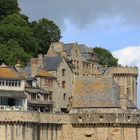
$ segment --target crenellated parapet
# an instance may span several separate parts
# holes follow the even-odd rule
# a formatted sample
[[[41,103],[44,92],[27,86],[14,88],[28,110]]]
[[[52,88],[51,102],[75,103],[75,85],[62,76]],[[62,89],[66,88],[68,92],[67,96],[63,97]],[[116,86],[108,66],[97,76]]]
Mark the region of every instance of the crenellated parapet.
[[[38,112],[22,111],[24,112],[18,111],[0,111],[0,122],[21,122],[36,123],[41,123],[39,124],[43,123],[48,124],[46,123],[51,123],[58,124],[56,123],[60,124],[67,123],[71,122],[69,120],[69,115],[65,114],[67,115],[63,114],[59,114],[43,113]]]
[[[121,66],[119,67],[110,67],[106,72],[106,74],[110,74],[119,75],[133,75],[138,76],[138,67],[134,66],[135,67],[131,67],[125,66],[126,67]]]
[[[105,113],[101,112],[80,113],[66,114],[53,114],[34,112],[28,112],[6,111],[1,111],[0,114],[0,139],[3,140],[45,140],[43,139],[52,140],[77,140],[82,139],[84,140],[88,138],[94,139],[111,140],[110,137],[113,139],[118,140],[136,140],[140,139],[140,114],[138,110],[136,112],[136,110],[133,112],[129,111],[125,112],[125,111]]]
[[[71,123],[74,124],[103,124],[101,123],[106,124],[115,124],[113,125],[122,124],[138,124],[136,125],[140,124],[140,114],[138,113],[134,113],[134,114],[127,112],[129,113],[83,113],[71,114]]]
[[[119,112],[112,112],[106,113],[102,112],[86,113],[81,113],[63,114],[51,114],[47,113],[31,112],[25,112],[7,111],[1,111],[0,119],[0,123],[9,123],[11,122],[12,124],[21,123],[29,123],[44,124],[62,124],[60,125],[67,124],[86,124],[84,123],[91,124],[102,124],[100,123],[107,124],[113,123],[116,124],[140,124],[140,112],[138,111],[133,112],[129,111]]]

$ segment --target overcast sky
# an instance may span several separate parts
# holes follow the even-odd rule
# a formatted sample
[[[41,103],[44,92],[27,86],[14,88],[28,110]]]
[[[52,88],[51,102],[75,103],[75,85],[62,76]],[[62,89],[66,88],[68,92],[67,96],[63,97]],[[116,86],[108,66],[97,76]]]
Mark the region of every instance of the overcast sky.
[[[43,18],[47,18],[54,21],[60,28],[62,33],[63,38],[60,40],[66,43],[71,42],[76,42],[87,45],[90,47],[100,46],[108,49],[113,52],[114,56],[118,57],[121,64],[126,65],[136,65],[140,67],[140,0],[18,0],[21,11],[29,17],[30,21],[37,20]],[[140,98],[140,94],[138,97]],[[140,102],[139,105],[140,107]]]

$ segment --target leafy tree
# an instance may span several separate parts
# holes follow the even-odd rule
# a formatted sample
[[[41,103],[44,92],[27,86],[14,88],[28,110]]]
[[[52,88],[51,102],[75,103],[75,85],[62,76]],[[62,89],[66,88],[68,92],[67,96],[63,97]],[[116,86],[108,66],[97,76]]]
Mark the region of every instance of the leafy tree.
[[[26,53],[23,48],[21,48],[19,44],[14,40],[9,40],[8,42],[4,44],[0,44],[0,64],[5,63],[7,65],[15,65],[17,61],[20,61],[23,66],[27,61],[28,61],[31,56],[28,56],[30,55]]]
[[[27,51],[29,55],[35,55],[37,54],[38,46],[37,40],[33,37],[33,35],[32,30],[31,30],[29,25],[26,20],[21,17],[21,16],[17,14],[12,14],[14,15],[9,15],[5,18],[4,19],[0,24],[0,43],[4,44],[8,42],[8,41],[12,39],[16,41],[20,46],[21,47],[23,48],[26,53]]]
[[[118,64],[118,59],[117,59],[114,57],[113,56],[110,52],[110,51],[100,47],[96,47],[94,49],[93,47],[93,51],[96,53],[97,57],[98,61],[99,59],[99,64],[104,65],[106,65],[110,67],[113,66],[117,66]]]
[[[0,0],[0,20],[1,20],[8,15],[16,13],[19,13],[20,10],[18,6],[17,0]]]
[[[37,41],[38,39],[40,49],[39,52],[39,53],[46,54],[48,50],[51,43],[53,42],[57,42],[59,41],[61,37],[61,33],[59,28],[54,22],[47,19],[43,19],[45,18],[42,19],[37,22],[35,21],[31,23],[31,27],[33,31],[34,37],[36,37]]]

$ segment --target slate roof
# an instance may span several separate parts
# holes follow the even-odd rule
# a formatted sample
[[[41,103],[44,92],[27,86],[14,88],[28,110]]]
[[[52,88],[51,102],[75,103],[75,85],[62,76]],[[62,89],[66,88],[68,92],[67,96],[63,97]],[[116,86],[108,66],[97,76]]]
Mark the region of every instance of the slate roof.
[[[119,94],[119,89],[115,82],[113,81],[111,77],[101,77],[103,78],[99,78],[83,79],[79,78],[75,80],[74,90],[73,95],[73,107],[76,108],[98,108],[96,107],[101,108],[115,107],[118,108],[119,106],[119,100],[118,102]]]
[[[79,49],[81,53],[89,52],[89,49],[86,45],[82,44],[77,45],[79,46]]]
[[[92,52],[93,54],[93,51],[90,51],[92,50],[85,45],[83,44],[76,44],[77,48],[78,47],[83,59],[83,61],[88,62],[89,59],[90,61],[90,57],[89,53]],[[76,43],[71,43],[67,44],[64,44],[64,50],[66,51],[67,55],[71,55],[71,51],[73,47],[75,44]]]
[[[23,92],[25,91],[14,91],[4,90],[0,90],[0,97],[4,97],[13,98],[26,98],[27,97],[25,93]]]
[[[73,108],[118,108],[122,107],[120,106],[119,91],[120,93],[119,88],[118,86],[112,78],[113,77],[107,76],[103,76],[99,78],[94,77],[90,79],[82,78],[77,78],[75,81],[75,83],[73,93]],[[126,97],[126,104],[127,108],[136,108],[136,106],[129,100],[127,96]]]
[[[43,62],[44,66],[44,69],[50,71],[52,71],[57,70],[57,69],[59,66],[63,58],[59,56],[55,56],[57,57],[48,57],[44,58]]]
[[[71,53],[71,51],[75,43],[67,43],[69,44],[64,44],[64,50],[66,51],[67,55],[70,55]]]

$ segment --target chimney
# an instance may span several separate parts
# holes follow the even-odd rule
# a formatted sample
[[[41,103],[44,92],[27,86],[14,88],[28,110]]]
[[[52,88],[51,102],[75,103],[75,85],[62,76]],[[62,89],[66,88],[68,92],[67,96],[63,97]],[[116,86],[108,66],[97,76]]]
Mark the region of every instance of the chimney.
[[[38,54],[38,60],[37,64],[39,68],[43,68],[43,55],[42,54]]]

